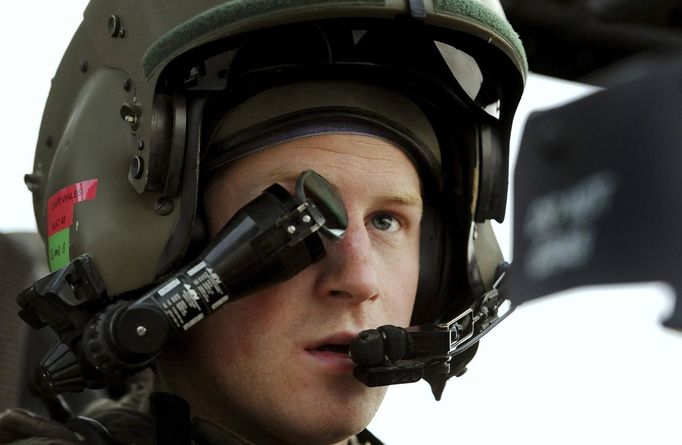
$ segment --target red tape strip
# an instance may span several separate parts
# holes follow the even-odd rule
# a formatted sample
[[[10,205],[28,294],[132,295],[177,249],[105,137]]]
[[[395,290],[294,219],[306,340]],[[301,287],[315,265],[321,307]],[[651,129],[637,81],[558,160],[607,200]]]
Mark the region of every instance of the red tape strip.
[[[92,179],[70,185],[58,191],[49,198],[47,205],[47,233],[48,237],[57,232],[66,228],[70,227],[73,222],[73,214],[75,204],[81,202],[95,199],[97,190],[98,183],[98,179]]]

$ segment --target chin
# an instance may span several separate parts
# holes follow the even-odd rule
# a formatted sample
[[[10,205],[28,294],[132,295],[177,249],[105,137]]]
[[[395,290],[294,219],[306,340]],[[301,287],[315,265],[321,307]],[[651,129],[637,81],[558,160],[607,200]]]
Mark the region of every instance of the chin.
[[[348,418],[346,415],[343,419],[338,417],[328,422],[317,422],[310,424],[305,424],[300,419],[293,429],[283,428],[272,432],[272,436],[284,439],[283,443],[290,444],[328,445],[346,441],[350,437],[355,435],[364,430],[371,420],[374,413],[365,418]],[[306,430],[300,430],[303,426]]]
[[[294,422],[287,425],[278,425],[282,429],[275,433],[278,437],[285,437],[291,443],[322,444],[332,444],[343,441],[365,429],[376,413],[386,393],[386,388],[368,388],[363,386],[362,390],[356,391],[347,389],[345,396],[341,398],[331,397],[327,398],[322,395],[319,399],[312,403],[310,409],[303,410],[306,414],[299,414],[296,419],[286,419]],[[286,428],[293,425],[292,429]]]

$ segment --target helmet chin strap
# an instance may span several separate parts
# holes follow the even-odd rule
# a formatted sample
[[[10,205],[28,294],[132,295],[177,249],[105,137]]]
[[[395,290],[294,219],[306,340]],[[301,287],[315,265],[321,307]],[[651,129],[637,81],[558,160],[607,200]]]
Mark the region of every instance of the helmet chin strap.
[[[466,371],[465,367],[453,367],[451,360],[478,344],[481,338],[488,333],[512,312],[514,308],[506,297],[503,285],[508,264],[504,263],[503,267],[498,268],[497,277],[490,290],[485,293],[468,308],[448,322],[413,326],[405,329],[393,326],[385,326],[361,332],[351,343],[349,354],[358,367],[354,371],[354,377],[369,387],[415,382],[423,378],[430,384],[435,399],[439,401],[447,381],[453,375],[459,377]]]

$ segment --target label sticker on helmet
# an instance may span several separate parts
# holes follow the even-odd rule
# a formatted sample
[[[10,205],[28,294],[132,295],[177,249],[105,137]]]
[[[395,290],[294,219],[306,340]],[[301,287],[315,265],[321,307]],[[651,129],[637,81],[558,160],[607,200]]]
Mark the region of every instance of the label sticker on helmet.
[[[61,189],[51,196],[47,203],[47,225],[48,247],[48,258],[50,270],[53,271],[66,266],[70,260],[69,245],[70,247],[70,228],[73,222],[74,207],[77,203],[95,199],[97,190],[98,179],[91,179],[76,183]]]
[[[70,260],[69,255],[69,247],[70,229],[66,228],[52,235],[48,239],[48,259],[50,270],[53,271],[68,265]]]

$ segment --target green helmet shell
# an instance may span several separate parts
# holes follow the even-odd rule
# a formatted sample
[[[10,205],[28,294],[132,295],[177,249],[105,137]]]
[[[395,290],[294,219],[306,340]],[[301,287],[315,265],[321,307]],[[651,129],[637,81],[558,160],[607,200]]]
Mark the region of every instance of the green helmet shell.
[[[199,172],[198,154],[185,151],[192,116],[187,116],[183,101],[173,96],[159,97],[159,86],[165,70],[182,55],[214,42],[283,25],[333,19],[415,20],[444,35],[466,35],[485,48],[487,63],[505,67],[504,88],[510,103],[503,127],[508,129],[525,81],[527,64],[521,43],[495,0],[427,0],[423,1],[369,0],[250,0],[246,1],[120,0],[92,0],[55,76],[42,120],[33,173],[26,180],[32,193],[39,232],[45,241],[51,270],[58,269],[85,252],[93,256],[111,296],[149,285],[168,273],[189,244],[191,222],[198,208],[196,188],[187,186],[189,175]],[[499,189],[503,207],[506,190],[506,172],[492,185],[484,184],[487,166],[479,159],[476,163],[473,190],[471,217],[481,223],[494,217],[500,219],[499,203],[489,196]],[[168,108],[177,119],[167,123]],[[498,208],[497,212],[484,210],[490,206]],[[181,123],[176,116],[187,118]]]

